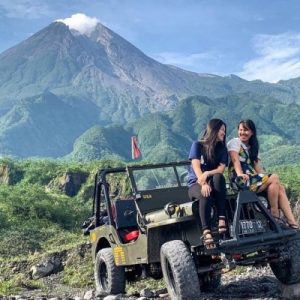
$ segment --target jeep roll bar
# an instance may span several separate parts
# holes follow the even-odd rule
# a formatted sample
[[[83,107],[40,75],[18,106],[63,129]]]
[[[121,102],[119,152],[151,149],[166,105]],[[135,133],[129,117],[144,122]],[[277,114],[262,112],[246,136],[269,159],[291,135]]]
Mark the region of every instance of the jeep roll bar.
[[[126,168],[124,167],[120,167],[122,168],[109,168],[103,169],[98,172],[95,177],[94,199],[93,209],[95,214],[96,221],[95,219],[95,225],[97,228],[100,224],[100,213],[101,195],[101,191],[103,191],[104,195],[104,200],[106,205],[109,223],[110,225],[114,225],[114,222],[112,216],[112,209],[111,202],[107,200],[110,199],[109,196],[109,185],[107,181],[106,180],[106,175],[110,173],[121,173],[126,172]]]

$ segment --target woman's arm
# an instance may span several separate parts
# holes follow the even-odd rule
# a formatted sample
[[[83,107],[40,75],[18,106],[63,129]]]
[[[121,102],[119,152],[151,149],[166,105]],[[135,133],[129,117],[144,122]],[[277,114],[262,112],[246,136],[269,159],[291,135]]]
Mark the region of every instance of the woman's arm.
[[[209,171],[203,172],[207,174],[207,177],[212,176],[219,173],[223,174],[225,170],[225,166],[226,168],[225,164],[220,163],[220,165],[215,169]]]
[[[204,174],[207,172],[202,172],[201,169],[201,163],[199,159],[192,159],[191,163],[194,171],[197,177],[197,182],[201,187],[201,192],[204,197],[208,197],[209,196],[211,192],[211,188],[207,182],[207,176]]]
[[[235,172],[236,172],[237,176],[239,176],[243,174],[243,172],[239,158],[239,154],[237,152],[233,151],[229,151],[230,158],[233,164]]]
[[[225,170],[225,164],[220,163],[220,165],[215,169],[208,171],[203,172],[201,178],[203,181],[207,182],[207,178],[210,176],[212,176],[219,173],[223,174]]]
[[[191,163],[196,176],[198,180],[196,181],[202,185],[207,181],[205,180],[201,180],[202,178],[203,172],[201,170],[201,163],[199,159],[192,159]]]
[[[224,164],[220,164],[217,168],[209,171],[202,172],[200,166],[200,160],[196,159],[193,159],[192,162],[192,166],[195,173],[197,177],[201,184],[204,184],[209,176],[212,176],[219,173],[223,174],[225,170],[225,166]]]
[[[249,178],[249,176],[243,172],[239,158],[239,156],[238,152],[234,151],[229,151],[230,158],[233,164],[235,172],[236,172],[237,176],[243,177],[246,180],[250,179]]]

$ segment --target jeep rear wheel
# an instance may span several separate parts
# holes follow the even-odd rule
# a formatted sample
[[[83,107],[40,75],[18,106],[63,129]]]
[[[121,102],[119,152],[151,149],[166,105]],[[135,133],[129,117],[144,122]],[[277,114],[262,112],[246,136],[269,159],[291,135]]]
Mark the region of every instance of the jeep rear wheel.
[[[200,298],[200,288],[196,268],[191,254],[184,243],[180,240],[176,240],[165,243],[161,248],[161,262],[164,279],[165,280],[169,295],[172,300],[195,300]]]
[[[99,291],[104,292],[108,294],[117,294],[124,293],[125,289],[125,272],[124,267],[119,267],[115,265],[112,250],[111,248],[106,248],[101,250],[97,253],[95,262],[94,271],[96,290]]]
[[[270,263],[270,266],[274,274],[278,280],[284,284],[289,285],[297,283],[300,283],[300,240],[299,239],[295,240],[289,241],[287,245],[290,257],[289,259],[281,262],[274,262]]]

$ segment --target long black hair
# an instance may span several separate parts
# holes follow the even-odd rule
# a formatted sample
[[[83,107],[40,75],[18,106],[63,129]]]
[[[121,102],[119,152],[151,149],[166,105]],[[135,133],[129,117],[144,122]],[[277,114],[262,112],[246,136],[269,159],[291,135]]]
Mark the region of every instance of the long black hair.
[[[259,144],[257,137],[257,132],[256,127],[254,123],[251,119],[247,119],[245,120],[241,120],[238,125],[238,130],[240,125],[241,125],[246,128],[251,130],[253,134],[250,139],[249,142],[249,146],[250,146],[249,150],[249,154],[251,162],[252,163],[253,163],[258,160]]]
[[[210,163],[214,164],[215,162],[215,155],[217,144],[220,143],[224,145],[225,147],[226,143],[226,124],[220,119],[211,119],[208,123],[205,131],[200,141],[204,149],[203,148],[204,155],[207,161]],[[222,141],[218,141],[218,133],[220,129],[224,124],[225,128],[225,133],[224,140]]]

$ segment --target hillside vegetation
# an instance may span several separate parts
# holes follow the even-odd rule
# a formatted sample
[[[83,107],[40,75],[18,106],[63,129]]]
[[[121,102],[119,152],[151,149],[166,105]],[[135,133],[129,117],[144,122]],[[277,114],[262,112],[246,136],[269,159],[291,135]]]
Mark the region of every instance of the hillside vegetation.
[[[81,234],[81,224],[91,213],[92,206],[91,201],[93,190],[94,175],[98,169],[108,165],[113,166],[117,163],[110,161],[92,162],[88,164],[72,164],[47,160],[41,161],[15,161],[8,159],[2,159],[0,165],[0,257],[11,256],[22,256],[35,251],[49,251],[61,246],[62,239],[65,246],[76,241]],[[65,194],[69,191],[63,188],[66,180],[65,174],[85,174],[89,174],[85,181],[80,185],[78,193],[72,197]]]
[[[113,167],[122,165],[121,161],[96,161],[84,164],[76,163],[68,163],[50,160],[41,160],[40,161],[1,159],[0,164],[0,294],[8,295],[20,291],[26,287],[30,289],[42,288],[46,292],[47,284],[34,280],[28,276],[28,271],[32,265],[40,262],[43,257],[72,250],[87,242],[88,238],[82,235],[81,226],[84,220],[91,216],[94,176],[99,169],[109,166]],[[84,257],[71,255],[70,265],[65,267],[61,283],[78,288],[92,284],[92,269],[90,256]],[[66,195],[74,190],[67,188],[70,177],[75,183],[82,177],[82,181],[75,195],[71,196]],[[16,265],[21,265],[20,273],[16,271],[12,271]]]
[[[38,161],[26,160],[22,161],[7,159],[1,159],[0,164],[0,268],[2,268],[0,276],[0,294],[10,294],[17,291],[24,285],[33,287],[41,284],[27,278],[20,278],[20,273],[14,273],[7,266],[10,262],[33,261],[50,253],[59,252],[77,247],[89,240],[81,234],[81,223],[91,215],[94,176],[98,169],[109,166],[113,167],[124,165],[122,161],[95,161],[87,163],[70,163],[47,160]],[[63,281],[64,283],[74,287],[83,287],[93,284],[91,258],[87,257],[83,260],[75,259],[69,265],[65,267]],[[300,195],[300,165],[293,165],[272,167],[269,171],[279,173],[287,188],[288,192],[294,206]],[[65,174],[88,174],[80,186],[76,195],[72,196],[65,195],[67,190],[63,190]]]

